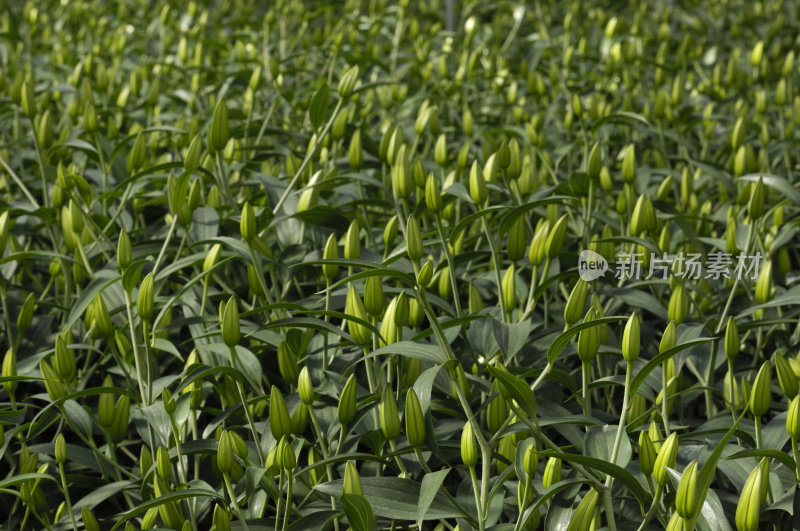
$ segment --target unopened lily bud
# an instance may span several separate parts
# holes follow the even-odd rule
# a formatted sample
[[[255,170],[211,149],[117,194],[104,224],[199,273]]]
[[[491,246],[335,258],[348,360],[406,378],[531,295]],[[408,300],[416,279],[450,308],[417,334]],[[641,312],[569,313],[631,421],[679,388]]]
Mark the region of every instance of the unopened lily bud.
[[[537,266],[544,262],[546,245],[549,235],[549,223],[542,218],[537,225],[529,248],[528,259],[531,264]]]
[[[779,385],[782,392],[789,400],[793,399],[798,393],[799,387],[798,388],[799,381],[786,358],[777,353],[774,357],[775,367]]]
[[[561,479],[562,466],[561,459],[550,457],[546,463],[542,479],[544,488],[547,489],[552,485],[558,483]]]
[[[684,518],[692,520],[700,507],[700,501],[697,494],[697,460],[693,461],[685,468],[680,480],[676,493],[675,505],[677,513]]]
[[[21,93],[21,102],[24,114],[31,120],[34,118],[37,112],[37,108],[32,81],[28,80],[23,83]]]
[[[240,337],[240,330],[238,306],[235,296],[231,296],[225,306],[221,322],[221,331],[223,342],[230,348],[234,348],[239,343]]]
[[[527,446],[523,459],[523,467],[529,478],[532,478],[535,474],[538,468],[538,464],[539,460],[538,454],[535,443],[531,441],[531,444]]]
[[[414,262],[416,262],[423,257],[424,251],[423,243],[420,230],[419,223],[415,216],[413,214],[408,218],[406,234],[406,247],[407,253],[410,259]]]
[[[352,136],[348,150],[348,160],[351,167],[356,171],[360,171],[363,166],[363,154],[360,130],[356,129]]]
[[[31,326],[33,314],[35,309],[36,299],[35,295],[31,292],[26,297],[23,303],[17,318],[17,326],[20,332],[23,332]]]
[[[394,307],[395,305],[395,325],[399,327],[405,326],[409,324],[410,306],[409,299],[405,292],[400,292],[395,298]]]
[[[794,442],[800,439],[800,395],[793,397],[788,408],[788,413],[786,421],[786,428],[789,435]]]
[[[337,410],[337,414],[340,424],[345,425],[352,421],[356,413],[356,401],[357,385],[354,373],[350,375],[340,395]]]
[[[346,233],[344,241],[344,258],[350,260],[358,260],[360,257],[360,227],[358,221],[354,220],[350,225]]]
[[[245,242],[250,243],[257,236],[257,230],[255,213],[253,208],[248,201],[243,207],[240,219],[240,234]]]
[[[336,236],[332,232],[327,241],[323,253],[323,260],[335,260],[339,258],[338,249],[338,242]],[[339,266],[335,264],[323,264],[322,267],[323,274],[328,282],[329,283],[333,282],[334,279],[338,273]]]
[[[641,347],[640,336],[640,325],[638,315],[639,314],[633,313],[628,320],[624,329],[621,347],[623,358],[629,363],[633,363],[638,359]]]
[[[394,395],[390,386],[386,385],[382,391],[380,405],[380,426],[384,436],[388,439],[394,439],[400,434],[400,424],[396,401]]]
[[[223,99],[219,99],[214,111],[212,121],[208,130],[208,148],[213,152],[222,151],[225,147],[230,137],[227,108]]]
[[[568,524],[567,531],[590,531],[594,517],[595,509],[598,498],[598,491],[593,488],[583,498],[573,513]]]
[[[222,244],[218,243],[213,245],[206,256],[204,260],[203,267],[203,272],[207,271],[216,264],[219,260],[222,250]]]
[[[595,143],[590,152],[586,164],[586,171],[589,178],[593,180],[599,177],[602,165],[602,152],[599,143]]]
[[[145,133],[139,132],[135,140],[132,148],[128,155],[126,162],[126,168],[128,173],[132,175],[142,168],[146,160],[147,152],[146,154]]]
[[[645,232],[655,230],[657,222],[652,204],[649,198],[644,194],[639,196],[632,213],[630,229],[632,235],[637,236]]]
[[[444,134],[440,134],[437,139],[435,144],[434,151],[434,159],[437,165],[441,166],[445,166],[447,162],[447,145],[446,138]]]
[[[202,141],[200,135],[196,134],[189,145],[184,159],[183,166],[186,171],[192,170],[198,167],[200,162],[200,158],[202,154]]]
[[[59,433],[56,438],[55,443],[55,450],[54,455],[56,460],[59,465],[63,465],[67,459],[67,454],[66,445],[63,433]]]
[[[578,322],[583,314],[589,289],[589,283],[580,278],[574,286],[566,303],[564,310],[564,319],[566,324],[570,326]]]
[[[352,461],[348,461],[345,467],[345,472],[343,482],[343,494],[353,494],[363,496],[363,490],[361,484],[359,475],[354,463]]]
[[[503,276],[501,283],[501,287],[503,296],[504,308],[503,308],[506,313],[512,313],[516,305],[516,278],[514,265],[512,264],[506,271]]]
[[[344,72],[340,80],[337,89],[338,94],[342,99],[346,99],[350,97],[358,80],[359,72],[359,65],[354,65]]]
[[[653,477],[657,484],[663,487],[667,483],[668,475],[667,467],[671,468],[674,467],[678,450],[678,441],[676,433],[672,433],[663,443],[654,464],[653,473]]]
[[[762,503],[761,497],[762,485],[764,481],[761,467],[757,465],[750,474],[744,485],[740,496],[735,515],[735,521],[738,531],[756,531],[759,527],[760,510]]]
[[[9,348],[4,355],[2,366],[2,377],[7,378],[17,376],[17,360],[15,351],[11,348]],[[13,380],[2,381],[3,386],[10,395],[14,394],[18,386],[18,381]]]
[[[645,475],[653,473],[655,461],[657,456],[657,452],[652,442],[648,431],[643,430],[639,432],[639,437],[638,441],[639,445],[639,465],[641,470]]]
[[[384,294],[382,284],[382,278],[378,276],[367,277],[365,281],[364,298],[364,306],[367,312],[374,317],[378,317],[383,313],[385,306]]]
[[[55,348],[55,354],[53,367],[61,379],[65,382],[72,382],[76,374],[76,365],[74,352],[68,348],[62,334],[56,337]]]
[[[426,205],[431,212],[436,213],[440,212],[442,210],[443,206],[441,187],[438,180],[433,173],[429,173],[426,180],[425,187],[425,199]]]
[[[758,178],[760,179],[752,186],[751,193],[748,203],[748,217],[752,220],[758,220],[764,215],[765,191],[764,184],[762,178]]]
[[[507,250],[509,259],[513,262],[515,262],[524,256],[527,242],[527,231],[524,218],[521,215],[511,226],[509,229],[507,239]]]
[[[118,398],[114,411],[114,422],[109,431],[111,442],[118,443],[125,439],[129,422],[130,402],[130,398],[126,395]]]
[[[488,197],[488,190],[486,186],[486,181],[480,171],[477,161],[474,161],[470,171],[469,180],[469,191],[472,199],[480,208],[484,205]]]
[[[156,471],[161,478],[167,481],[169,480],[172,474],[172,466],[167,449],[162,446],[160,446],[157,451],[156,458],[156,465],[157,463]]]
[[[676,345],[677,327],[675,321],[670,321],[662,336],[659,346],[659,353],[662,353],[672,348]]]
[[[629,184],[633,182],[636,176],[635,159],[635,148],[633,144],[631,144],[625,148],[625,154],[623,157],[622,167],[621,169],[623,182]]]
[[[771,400],[771,371],[770,364],[767,360],[762,365],[755,378],[750,395],[749,408],[751,412],[754,416],[759,417],[766,413],[769,408]]]
[[[461,456],[463,464],[469,467],[473,467],[477,464],[478,458],[478,453],[477,442],[473,433],[473,429],[470,421],[467,421],[463,428],[461,438]]]
[[[153,287],[154,279],[152,271],[145,277],[140,286],[136,303],[138,315],[145,321],[151,321],[154,313],[154,302]]]
[[[292,447],[288,440],[287,434],[285,435],[279,440],[276,456],[277,465],[282,468],[287,470],[291,470],[295,468],[297,463],[296,460],[296,456]]]
[[[580,360],[585,363],[591,362],[596,356],[599,350],[600,342],[600,326],[594,326],[581,330],[579,334],[577,349]],[[597,311],[591,306],[583,320],[584,323],[589,323],[597,318]]]
[[[668,304],[668,319],[680,325],[687,317],[689,309],[689,298],[683,284],[678,284],[671,295]]]
[[[394,243],[398,232],[399,222],[398,217],[395,215],[390,218],[385,227],[383,235],[383,239],[385,247],[388,251]]]
[[[301,370],[298,377],[298,393],[302,402],[309,406],[315,401],[315,391],[309,372],[308,367],[304,366]]]
[[[567,227],[567,216],[566,214],[559,218],[558,220],[550,231],[545,244],[545,255],[547,259],[551,260],[555,258],[560,254],[563,244]]]
[[[381,322],[380,330],[380,339],[379,343],[381,347],[384,346],[395,343],[398,339],[396,320],[396,306],[397,300],[393,298],[387,307]]]
[[[234,464],[233,450],[233,446],[229,432],[225,429],[221,434],[218,442],[217,459],[217,463],[220,473],[225,474],[230,474]]]
[[[758,304],[764,304],[772,299],[773,296],[774,284],[772,273],[772,264],[771,260],[766,260],[757,277],[755,291],[755,299]]]
[[[424,288],[430,286],[432,280],[433,274],[433,263],[428,259],[423,265],[419,272],[417,276],[417,281],[420,286]]]
[[[349,288],[346,300],[345,313],[349,315],[365,321],[369,319],[365,308],[360,296],[355,289],[352,283]],[[348,330],[355,343],[361,346],[371,345],[372,341],[372,334],[370,330],[363,325],[348,319],[347,324]]]
[[[421,445],[425,442],[426,434],[426,426],[424,417],[419,400],[415,391],[412,387],[406,395],[405,412],[405,425],[406,433],[409,443],[412,447],[417,447]]]
[[[292,425],[288,410],[281,391],[273,385],[270,392],[269,417],[270,428],[273,435],[279,441],[281,437],[290,435],[292,432]]]
[[[739,339],[738,328],[732,315],[728,320],[726,328],[724,343],[724,350],[727,357],[732,360],[739,353]]]
[[[292,385],[297,385],[300,372],[298,365],[298,361],[297,357],[292,349],[286,341],[281,341],[278,346],[277,353],[279,371],[284,381]]]

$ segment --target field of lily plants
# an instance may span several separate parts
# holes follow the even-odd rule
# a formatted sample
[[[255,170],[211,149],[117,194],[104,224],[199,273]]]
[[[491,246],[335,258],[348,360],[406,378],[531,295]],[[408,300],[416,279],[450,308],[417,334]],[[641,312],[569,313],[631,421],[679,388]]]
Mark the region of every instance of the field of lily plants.
[[[482,2],[355,0],[333,2],[160,0],[6,1],[0,7],[0,530],[421,530],[434,531],[800,530],[800,239],[800,5],[790,0]]]

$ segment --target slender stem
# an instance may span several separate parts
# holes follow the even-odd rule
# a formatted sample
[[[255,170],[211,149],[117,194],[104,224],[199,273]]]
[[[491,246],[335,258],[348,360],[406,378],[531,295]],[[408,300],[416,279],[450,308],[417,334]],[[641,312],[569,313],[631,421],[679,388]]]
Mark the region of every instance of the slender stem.
[[[169,229],[166,237],[163,243],[153,268],[153,273],[154,277],[163,258],[170,241],[172,237],[177,223],[178,217],[176,214],[173,219]]]
[[[665,437],[670,435],[670,432],[668,416],[668,392],[667,369],[667,362],[662,363],[662,396],[661,411],[665,432]]]
[[[800,482],[800,451],[798,451],[798,444],[797,440],[792,437],[791,439],[792,451],[796,466],[795,477],[798,482]]]
[[[643,531],[647,526],[652,519],[656,514],[658,510],[659,502],[664,488],[660,485],[658,485],[650,508],[646,514],[644,519],[636,531]]]
[[[72,525],[74,531],[78,531],[77,523],[74,514],[67,485],[66,477],[64,467],[62,463],[58,464],[60,475],[61,481],[63,488],[67,510],[69,513]]]
[[[261,448],[261,440],[257,432],[245,398],[242,385],[240,381],[236,379],[237,388],[242,406],[252,435],[253,436],[260,464],[264,466],[265,461],[262,449]],[[232,368],[239,371],[238,367],[237,358],[235,347],[230,347],[229,350]]]
[[[146,407],[150,403],[147,399],[147,382],[142,371],[144,363],[137,345],[136,335],[132,313],[132,298],[130,293],[126,289],[125,293],[126,307],[128,316],[129,330],[131,335],[135,366],[142,404],[142,407]]]
[[[483,230],[489,246],[495,272],[495,277],[498,293],[498,302],[506,321],[509,322],[508,316],[506,315],[505,308],[504,298],[500,273],[500,264],[495,245],[491,237],[485,217],[481,217],[481,221]]]
[[[469,471],[475,498],[476,508],[478,521],[479,531],[483,531],[485,528],[485,520],[483,510],[483,506],[481,498],[479,494],[478,480],[476,474],[475,465],[469,467]]]
[[[225,472],[223,475],[224,482],[230,498],[233,505],[237,514],[237,516],[243,527],[246,531],[249,531],[249,528],[239,505],[232,486],[229,473]]]
[[[587,416],[591,416],[591,400],[588,383],[589,379],[590,367],[590,362],[584,361],[582,364],[582,381],[583,413]]]
[[[284,514],[282,526],[282,531],[285,531],[287,528],[289,515],[292,503],[293,476],[292,470],[287,470],[287,503]]]
[[[456,317],[461,317],[461,306],[453,257],[444,235],[441,224],[441,217],[438,211],[435,215],[435,223],[437,230],[448,265],[450,273],[450,280],[454,298]]]
[[[406,468],[399,455],[395,455],[395,460],[404,478],[408,476],[408,472]],[[395,439],[390,439],[389,442],[390,447],[393,453],[397,453],[397,448]]]
[[[755,433],[755,437],[756,449],[761,449],[763,444],[762,440],[761,425],[761,418],[758,414],[754,419]]]

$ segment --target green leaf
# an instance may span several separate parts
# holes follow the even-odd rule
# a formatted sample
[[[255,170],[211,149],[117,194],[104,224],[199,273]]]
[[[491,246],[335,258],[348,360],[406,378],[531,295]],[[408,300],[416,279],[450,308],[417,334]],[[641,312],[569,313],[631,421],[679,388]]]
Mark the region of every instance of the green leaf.
[[[358,280],[376,276],[395,278],[406,284],[408,287],[413,288],[416,283],[414,276],[408,273],[403,272],[396,269],[383,267],[368,270],[356,273],[338,281],[318,293],[323,293],[326,291],[331,291],[345,284]]]
[[[552,365],[563,350],[569,343],[572,337],[578,334],[581,330],[593,327],[594,326],[613,323],[628,319],[624,316],[613,316],[596,319],[591,321],[578,324],[572,326],[560,334],[553,342],[548,349],[547,354],[548,363]]]
[[[754,449],[744,450],[726,458],[725,460],[731,460],[752,457],[760,458],[765,457],[779,461],[790,470],[794,470],[796,467],[794,460],[789,454],[781,451],[769,448],[764,448],[762,449]]]
[[[361,482],[365,497],[370,504],[375,515],[385,518],[409,521],[413,522],[417,520],[417,512],[421,485],[413,480],[400,478],[361,476]],[[442,494],[438,492],[425,515],[424,520],[438,520],[465,516]],[[342,480],[336,480],[315,486],[316,489],[330,496],[339,497],[342,492]]]
[[[688,341],[679,345],[673,347],[656,356],[639,369],[632,379],[630,391],[631,395],[638,389],[652,371],[657,367],[671,358],[678,353],[684,350],[704,343],[713,340],[709,336]]]
[[[519,405],[526,414],[532,419],[536,419],[536,401],[534,393],[526,382],[522,379],[513,375],[503,368],[487,365],[487,369],[498,381],[500,385],[504,387],[511,396]]]
[[[428,510],[436,495],[440,490],[443,482],[451,468],[444,468],[444,469],[429,473],[423,477],[420,489],[416,519],[418,527],[422,530],[422,523]]]
[[[754,173],[741,176],[737,180],[752,182],[757,182],[763,179],[763,183],[779,192],[782,195],[788,198],[797,205],[800,205],[800,192],[785,178],[777,175],[769,174]]]
[[[144,513],[150,509],[172,501],[177,501],[188,498],[209,497],[224,503],[226,499],[216,492],[212,490],[197,488],[190,488],[170,493],[160,497],[145,502],[119,516],[117,521],[111,529],[113,531],[132,518]]]
[[[327,84],[324,84],[317,90],[312,99],[308,111],[310,120],[315,129],[319,128],[323,122],[328,109],[330,94],[330,90]]]
[[[357,494],[343,494],[340,498],[340,502],[343,508],[349,524],[354,531],[373,531],[375,524],[375,518],[371,506],[365,497]]]
[[[371,353],[364,358],[371,358],[386,355],[391,355],[395,354],[407,357],[420,359],[424,361],[428,361],[439,364],[443,364],[447,362],[447,358],[439,346],[409,341],[401,341],[379,348]]]

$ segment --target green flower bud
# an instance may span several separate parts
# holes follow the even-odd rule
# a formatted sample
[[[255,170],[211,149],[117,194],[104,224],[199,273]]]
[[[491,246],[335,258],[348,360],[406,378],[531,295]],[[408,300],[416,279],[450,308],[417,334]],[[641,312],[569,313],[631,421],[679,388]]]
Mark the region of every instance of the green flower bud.
[[[128,155],[126,162],[126,168],[129,174],[133,175],[140,169],[142,168],[146,160],[147,153],[146,152],[145,135],[143,132],[139,132],[135,140],[132,148]]]
[[[752,188],[748,204],[748,217],[752,220],[758,220],[764,215],[765,191],[764,184],[762,178],[759,179]]]
[[[85,531],[100,531],[100,527],[98,522],[91,511],[86,505],[81,508],[81,519],[82,519]]]
[[[31,120],[34,118],[37,112],[37,108],[32,81],[28,80],[22,84],[21,97],[21,102],[24,114]]]
[[[527,446],[523,459],[523,467],[527,474],[529,478],[532,478],[535,474],[538,468],[538,455],[535,443],[531,440],[531,444]]]
[[[384,296],[382,284],[382,278],[378,276],[367,277],[365,281],[364,300],[364,305],[367,313],[375,317],[379,316],[383,313],[385,306]]]
[[[530,245],[528,257],[531,264],[537,266],[544,262],[546,245],[549,237],[550,226],[546,219],[541,219],[537,225]]]
[[[739,341],[738,328],[732,315],[728,320],[726,328],[724,344],[724,350],[729,360],[735,358],[738,353],[740,344]]]
[[[196,134],[192,139],[191,143],[190,143],[185,156],[183,166],[185,171],[196,169],[199,165],[202,152],[202,141],[200,135]]]
[[[766,260],[760,271],[756,281],[755,294],[755,299],[758,304],[764,304],[773,298],[774,285],[772,271],[772,263],[770,260]]]
[[[315,401],[315,390],[307,366],[304,366],[299,374],[297,386],[299,395],[303,403],[309,406]]]
[[[424,288],[430,286],[432,280],[433,272],[433,263],[428,259],[423,265],[419,272],[417,276],[417,281],[419,285]]]
[[[433,173],[429,173],[426,180],[425,189],[425,199],[426,205],[431,212],[436,213],[440,212],[442,210],[443,206],[441,187],[438,180]]]
[[[635,180],[636,174],[635,148],[633,144],[631,144],[624,148],[625,153],[623,157],[622,168],[621,170],[623,182],[630,184]]]
[[[666,483],[669,475],[666,467],[674,468],[678,450],[678,442],[676,433],[672,433],[664,442],[655,460],[653,471],[653,477],[657,484],[663,487]]]
[[[240,328],[238,306],[235,296],[231,296],[225,306],[221,322],[221,330],[223,342],[230,348],[235,348],[240,339]]]
[[[351,139],[348,151],[348,158],[350,166],[356,171],[360,171],[363,167],[363,154],[360,130],[356,129]]]
[[[662,336],[659,346],[659,354],[660,354],[672,348],[676,345],[677,335],[677,331],[676,322],[671,320],[667,326]]]
[[[17,326],[20,332],[23,332],[31,326],[33,313],[34,313],[36,302],[36,296],[32,293],[28,293],[22,306],[17,318]]]
[[[279,467],[287,470],[291,470],[295,468],[297,463],[294,451],[285,434],[279,441],[276,456],[276,461]]]
[[[791,401],[788,408],[788,413],[786,421],[786,428],[789,435],[794,442],[800,439],[800,395],[796,395]]]
[[[113,425],[114,419],[114,399],[115,395],[112,393],[101,393],[98,398],[98,418],[100,425],[107,429]],[[112,377],[108,374],[103,383],[103,387],[114,387]]]
[[[759,417],[766,413],[769,408],[771,400],[771,369],[768,361],[763,363],[753,383],[752,390],[750,394],[749,409],[754,416]]]
[[[779,354],[775,354],[774,359],[775,367],[779,385],[784,395],[791,400],[798,394],[799,387],[798,386],[798,379],[786,358]]]
[[[349,98],[353,92],[353,91],[358,80],[359,72],[359,65],[355,65],[346,70],[340,79],[337,91],[340,97],[345,100]]]
[[[657,222],[652,204],[650,198],[643,194],[639,196],[634,208],[631,219],[630,231],[632,235],[637,236],[645,232],[655,230]]]
[[[464,426],[461,437],[461,456],[463,464],[469,467],[473,467],[477,464],[478,458],[478,453],[477,442],[473,433],[473,429],[470,421],[467,421]]]
[[[624,329],[621,346],[623,357],[628,363],[633,363],[638,359],[641,345],[640,338],[640,327],[638,314],[632,313]]]
[[[600,326],[592,326],[592,327],[584,329],[579,332],[577,349],[580,360],[585,363],[591,362],[596,356],[599,350],[600,342]],[[597,311],[591,306],[584,318],[584,323],[588,323],[597,319]]]
[[[240,234],[245,242],[250,243],[257,236],[257,231],[255,213],[249,202],[246,202],[242,210],[240,221]]]
[[[479,170],[477,161],[474,161],[470,171],[469,182],[469,191],[472,199],[480,208],[484,205],[488,197],[488,190],[486,186],[486,181]]]
[[[567,531],[590,531],[598,498],[598,493],[595,489],[591,489],[583,498],[573,513],[568,525]]]
[[[63,434],[59,433],[56,438],[55,443],[55,450],[54,455],[56,460],[59,465],[63,465],[67,459],[67,452],[65,440]]]
[[[114,420],[113,424],[109,430],[109,435],[111,442],[118,443],[125,439],[129,421],[130,401],[130,397],[126,396],[121,396],[117,401],[114,410]]]
[[[151,321],[154,313],[153,287],[154,279],[152,271],[145,277],[140,286],[136,303],[138,315],[145,321]]]
[[[415,216],[412,214],[408,219],[407,223],[406,238],[406,247],[407,253],[410,259],[414,262],[416,262],[423,257],[424,251],[423,243],[420,230],[419,223]]]
[[[346,233],[344,241],[344,258],[350,260],[358,260],[360,257],[360,227],[358,221],[354,220],[350,225]]]
[[[402,143],[397,150],[397,152],[394,156],[391,172],[392,172],[392,185],[394,190],[398,197],[404,198],[408,198],[413,191],[414,187],[414,179],[410,162],[406,152],[406,145]]]
[[[54,362],[53,367],[60,378],[65,382],[69,383],[75,379],[76,371],[76,365],[74,352],[70,349],[68,349],[65,340],[61,334],[56,338]]]
[[[545,255],[547,259],[551,260],[556,258],[560,254],[563,244],[566,232],[567,224],[567,216],[566,214],[559,218],[558,220],[550,231],[545,244]]]
[[[2,366],[2,375],[4,378],[17,376],[17,360],[15,351],[9,347],[4,356]],[[10,396],[14,394],[18,386],[18,381],[4,381],[2,384]]]
[[[387,307],[381,322],[380,333],[381,338],[378,344],[382,347],[396,342],[398,338],[396,320],[396,307],[397,299],[393,298]]]
[[[217,103],[213,115],[212,122],[208,130],[208,136],[207,141],[209,149],[213,152],[222,151],[230,138],[227,109],[223,99],[220,99]]]
[[[352,316],[368,322],[369,318],[361,298],[356,291],[352,283],[348,290],[345,309],[345,313]],[[372,334],[370,330],[363,325],[348,319],[347,326],[350,334],[356,344],[363,346],[371,345],[372,341]]]
[[[363,491],[357,469],[352,461],[347,461],[343,482],[343,494],[353,494],[363,496]]]
[[[641,471],[646,475],[653,473],[655,461],[657,456],[657,452],[651,440],[649,433],[643,430],[639,432],[639,438],[638,442],[639,446],[639,463]]]
[[[230,515],[223,507],[219,505],[215,505],[212,518],[214,525],[214,531],[230,531],[231,527],[230,522]]]
[[[503,276],[501,283],[502,294],[503,294],[504,311],[510,314],[516,306],[516,278],[514,265],[512,264],[506,271]]]
[[[124,229],[120,231],[118,242],[117,253],[117,261],[121,271],[125,272],[132,260],[132,255],[131,242],[127,233]]]
[[[668,305],[668,319],[680,325],[687,317],[689,309],[689,298],[682,283],[678,284],[671,295]]]
[[[701,505],[701,501],[698,497],[697,492],[697,460],[690,463],[685,469],[682,475],[676,492],[675,505],[677,513],[684,518],[691,519],[695,516]]]
[[[739,531],[755,531],[759,528],[759,524],[761,501],[761,493],[763,480],[762,475],[762,470],[760,466],[756,466],[751,473],[745,483],[740,496],[735,515],[735,523]]]
[[[542,478],[543,486],[546,489],[555,484],[561,481],[562,463],[560,458],[550,457],[546,463],[544,473]]]
[[[270,428],[274,437],[279,440],[281,437],[290,435],[292,432],[292,425],[288,410],[281,391],[273,385],[270,392],[269,417]]]
[[[426,434],[426,426],[424,417],[418,397],[413,388],[411,388],[406,395],[405,412],[405,427],[406,433],[409,443],[412,447],[417,447],[421,445],[425,442]]]
[[[386,249],[386,253],[388,254],[388,251],[394,243],[398,232],[399,222],[398,217],[395,215],[390,218],[385,227],[383,237],[384,244]]]
[[[339,399],[337,410],[338,421],[344,426],[351,422],[354,419],[356,412],[357,385],[355,375],[353,372],[349,377],[342,390]]]
[[[586,303],[589,287],[589,283],[581,279],[579,279],[574,286],[565,305],[564,312],[564,319],[566,324],[570,326],[576,323],[582,317]]]
[[[394,439],[400,434],[400,423],[396,401],[394,395],[390,386],[386,385],[383,389],[381,396],[380,407],[380,427],[385,437],[390,440]]]
[[[514,433],[501,438],[497,449],[498,459],[496,459],[496,466],[498,473],[502,474],[507,469],[510,463],[512,467],[516,457],[516,446],[517,442]],[[508,479],[514,478],[516,474],[513,469]],[[507,463],[502,459],[503,458],[509,462]]]
[[[156,460],[157,469],[156,470],[159,476],[166,481],[169,481],[172,474],[172,464],[167,449],[161,446],[157,449]],[[220,452],[218,454],[218,463],[219,461],[219,456]],[[220,446],[222,445],[220,441]]]
[[[286,341],[282,341],[278,346],[277,353],[279,371],[284,381],[292,385],[297,385],[300,372],[298,365],[298,361],[297,357],[289,345]]]
[[[221,474],[230,474],[234,464],[233,449],[232,441],[228,431],[224,430],[220,435],[217,454],[217,466]]]
[[[602,166],[602,152],[599,143],[595,143],[590,152],[586,164],[586,171],[589,178],[593,180],[597,179],[599,177]]]
[[[509,230],[507,238],[507,250],[509,259],[513,262],[515,262],[523,257],[525,253],[525,249],[527,241],[527,231],[524,218],[521,215],[512,225]]]
[[[505,421],[510,413],[510,409],[504,397],[499,392],[499,387],[496,381],[492,388],[492,394],[497,393],[495,397],[489,401],[486,410],[486,421],[488,430],[493,434],[497,433],[502,427]]]

